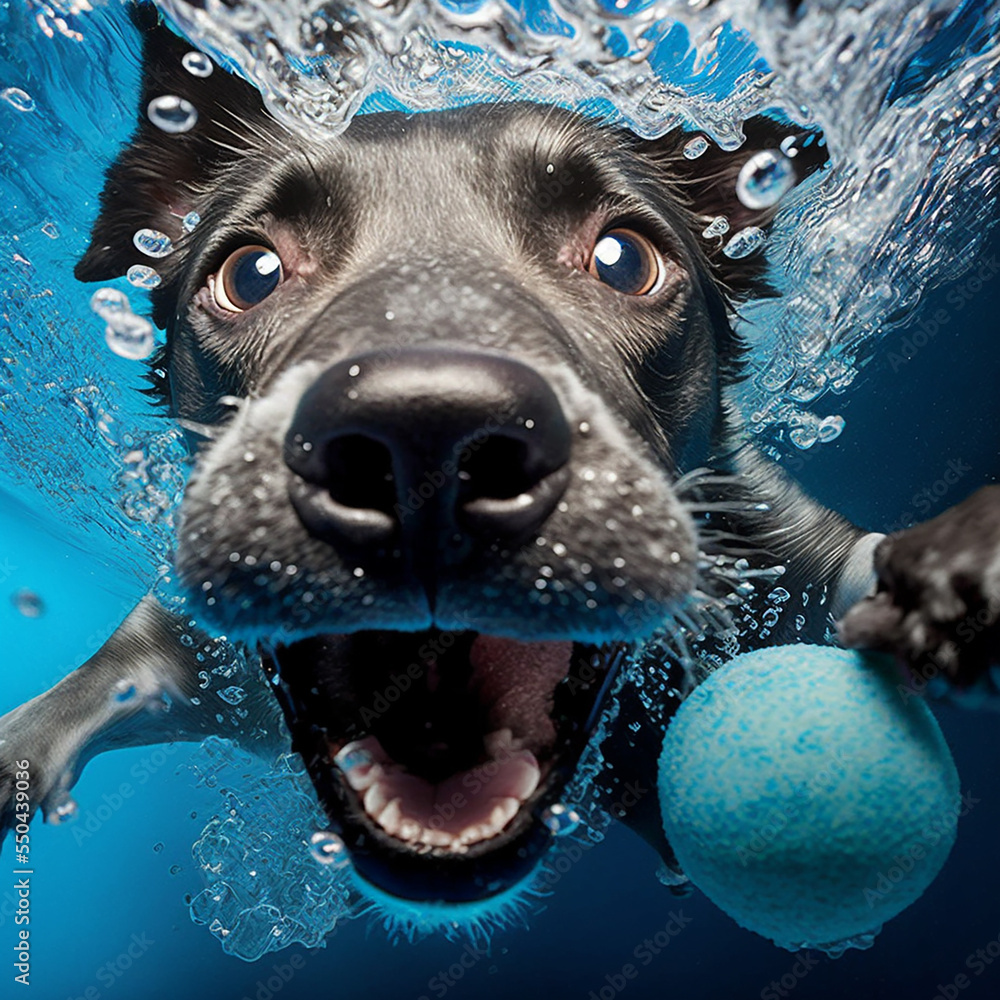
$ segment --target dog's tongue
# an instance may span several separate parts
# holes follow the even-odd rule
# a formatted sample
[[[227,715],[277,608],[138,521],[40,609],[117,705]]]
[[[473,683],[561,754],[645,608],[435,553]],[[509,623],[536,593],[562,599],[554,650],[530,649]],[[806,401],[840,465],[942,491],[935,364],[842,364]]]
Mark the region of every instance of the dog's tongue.
[[[470,647],[471,689],[487,712],[491,731],[483,737],[485,760],[474,767],[461,770],[436,783],[410,772],[390,757],[374,735],[343,745],[335,759],[350,787],[361,796],[365,812],[390,835],[424,848],[443,847],[459,853],[501,832],[533,794],[542,776],[537,758],[526,746],[548,747],[556,735],[551,716],[554,687],[568,675],[572,652],[572,642],[525,642],[479,635]]]
[[[529,746],[549,746],[557,735],[552,715],[555,688],[568,675],[571,663],[573,644],[567,641],[523,642],[493,636],[479,635],[473,643],[469,654],[473,673],[471,684],[481,704],[491,706],[488,717],[492,729],[509,729]]]

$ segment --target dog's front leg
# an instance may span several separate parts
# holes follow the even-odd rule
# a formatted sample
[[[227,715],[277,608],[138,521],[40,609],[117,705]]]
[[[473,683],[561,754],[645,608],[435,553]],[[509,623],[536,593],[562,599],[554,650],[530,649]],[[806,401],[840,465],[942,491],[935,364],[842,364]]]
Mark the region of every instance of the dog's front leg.
[[[884,536],[858,527],[808,495],[781,466],[765,457],[752,446],[745,445],[732,455],[727,465],[736,478],[736,499],[745,501],[748,509],[745,513],[733,515],[732,530],[756,550],[786,567],[781,586],[795,595],[810,587],[814,592],[826,592],[826,600],[803,609],[809,625],[794,638],[823,641],[831,619],[838,619],[852,606],[874,590],[876,580],[872,554]]]
[[[49,690],[0,718],[0,844],[13,823],[18,792],[27,790],[29,814],[40,808],[46,816],[58,815],[87,760],[106,750],[180,740],[196,741],[214,733],[237,739],[247,734],[274,744],[276,725],[260,725],[262,714],[275,715],[275,702],[258,676],[239,679],[248,696],[240,705],[247,717],[236,722],[231,712],[223,713],[213,692],[200,690],[199,677],[217,662],[202,651],[214,641],[189,630],[151,598],[146,598],[135,608],[106,643],[93,657]]]

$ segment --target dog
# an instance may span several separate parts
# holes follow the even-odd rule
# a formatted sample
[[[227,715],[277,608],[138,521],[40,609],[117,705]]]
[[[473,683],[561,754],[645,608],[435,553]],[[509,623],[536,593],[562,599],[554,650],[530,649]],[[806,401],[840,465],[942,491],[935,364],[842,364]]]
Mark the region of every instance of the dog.
[[[630,781],[654,790],[661,729],[683,694],[684,677],[649,638],[685,630],[700,606],[719,606],[740,568],[781,567],[790,602],[814,588],[807,627],[776,626],[768,641],[819,639],[836,617],[845,643],[888,650],[912,666],[935,654],[957,690],[979,683],[997,657],[1000,598],[1000,487],[987,487],[934,521],[883,539],[815,502],[749,442],[726,393],[743,374],[743,349],[731,323],[739,304],[770,292],[760,254],[732,259],[706,225],[723,216],[733,231],[770,225],[774,208],[748,209],[736,196],[737,175],[754,153],[792,143],[797,182],[824,166],[820,138],[763,116],[746,123],[743,147],[686,158],[683,130],[649,141],[557,108],[511,103],[416,114],[358,115],[339,138],[294,136],[267,115],[254,88],[219,69],[205,79],[182,68],[188,45],[144,14],[142,112],[155,97],[179,95],[199,112],[187,133],[162,132],[141,112],[136,134],[109,170],[89,248],[75,269],[82,282],[116,279],[135,263],[154,263],[163,281],[152,293],[154,321],[168,332],[166,348],[152,360],[150,392],[184,428],[198,459],[180,508],[175,571],[187,597],[183,619],[147,597],[96,655],[48,692],[0,718],[0,836],[14,825],[16,761],[31,760],[31,810],[56,811],[88,759],[105,749],[222,734],[271,753],[282,737],[275,726],[262,736],[254,722],[278,704],[335,833],[362,883],[391,898],[458,905],[495,899],[523,884],[552,844],[555,817],[616,683],[617,717],[605,727],[598,791],[610,808]],[[247,692],[245,726],[220,721],[198,697],[198,648],[221,633],[260,655],[262,679]],[[616,813],[676,868],[653,793]],[[650,707],[616,671],[652,651],[664,678],[662,704]],[[143,229],[168,235],[174,252],[149,262],[133,239]],[[971,642],[957,634],[970,614],[981,623]],[[180,223],[193,210],[201,221],[190,233]]]

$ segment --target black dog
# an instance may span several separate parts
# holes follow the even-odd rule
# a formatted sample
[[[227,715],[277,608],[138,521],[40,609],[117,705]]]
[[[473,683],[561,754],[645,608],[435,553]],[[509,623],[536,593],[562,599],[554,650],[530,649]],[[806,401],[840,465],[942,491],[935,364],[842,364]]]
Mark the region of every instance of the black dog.
[[[154,392],[190,432],[199,460],[183,501],[176,562],[192,613],[209,628],[259,650],[268,680],[251,693],[245,736],[276,695],[320,797],[359,874],[388,893],[409,899],[459,901],[492,897],[523,880],[550,843],[549,820],[594,728],[618,663],[666,622],[668,634],[729,590],[718,566],[784,564],[783,586],[793,595],[812,584],[830,595],[810,624],[813,638],[876,583],[871,554],[878,540],[816,504],[742,440],[724,393],[741,372],[741,347],[729,324],[734,304],[768,292],[759,255],[731,261],[702,230],[721,215],[734,231],[771,220],[736,200],[736,174],[751,155],[794,133],[768,118],[753,119],[741,150],[683,157],[684,133],[646,142],[554,108],[513,104],[424,114],[359,116],[338,139],[292,136],[267,116],[254,89],[219,70],[202,80],[181,68],[187,46],[162,27],[145,26],[143,104],[168,93],[189,99],[200,115],[191,132],[168,135],[143,118],[134,139],[110,169],[90,247],[75,272],[81,280],[110,280],[144,259],[132,241],[141,228],[167,233],[177,246],[160,262],[153,318],[168,331],[168,348],[154,363]],[[53,808],[94,753],[112,747],[203,736],[219,729],[214,710],[197,703],[196,651],[179,640],[184,627],[149,598],[95,657],[45,695],[0,719],[0,816],[10,825],[13,761],[31,759],[35,807]],[[955,680],[971,684],[995,657],[1000,555],[1000,501],[994,488],[937,521],[891,539],[877,550],[880,593],[849,614],[849,638],[898,651],[911,661],[948,646]],[[628,778],[654,788],[659,733],[682,688],[681,678],[656,710],[625,688],[604,755],[616,767],[601,783],[609,803]],[[670,860],[652,794],[624,817]],[[816,136],[798,135],[794,161],[801,180],[825,159]],[[966,615],[985,609],[987,627],[973,644],[947,643]],[[202,222],[186,236],[179,220],[194,209]]]

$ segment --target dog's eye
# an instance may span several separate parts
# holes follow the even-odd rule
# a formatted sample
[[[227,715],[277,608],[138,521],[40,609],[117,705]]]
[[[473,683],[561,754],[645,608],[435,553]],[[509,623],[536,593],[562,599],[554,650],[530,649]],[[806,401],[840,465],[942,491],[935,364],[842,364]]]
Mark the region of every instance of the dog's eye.
[[[217,304],[228,312],[243,312],[267,298],[277,287],[282,277],[281,260],[274,251],[262,246],[247,246],[234,251],[222,265],[212,284],[212,290]]]
[[[662,268],[661,257],[650,241],[635,231],[623,228],[614,228],[603,233],[596,243],[587,269],[593,276],[621,293],[629,295],[645,295],[658,284]]]

